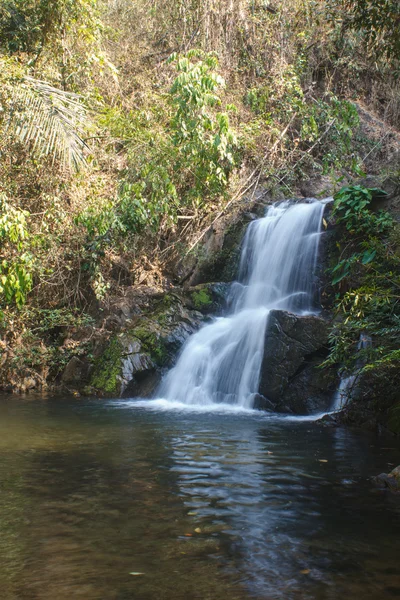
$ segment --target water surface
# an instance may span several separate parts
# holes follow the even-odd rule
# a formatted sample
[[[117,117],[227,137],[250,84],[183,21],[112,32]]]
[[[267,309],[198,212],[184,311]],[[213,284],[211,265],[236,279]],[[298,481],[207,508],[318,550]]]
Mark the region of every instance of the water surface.
[[[257,412],[200,412],[165,410],[159,405],[150,410],[129,402],[53,399],[28,401],[9,396],[0,398],[0,597],[4,600],[177,600],[190,598],[216,600],[300,600],[351,599],[378,600],[400,597],[398,558],[400,531],[400,499],[372,488],[369,478],[400,463],[400,452],[396,442],[344,429],[325,429],[314,422],[272,419]]]

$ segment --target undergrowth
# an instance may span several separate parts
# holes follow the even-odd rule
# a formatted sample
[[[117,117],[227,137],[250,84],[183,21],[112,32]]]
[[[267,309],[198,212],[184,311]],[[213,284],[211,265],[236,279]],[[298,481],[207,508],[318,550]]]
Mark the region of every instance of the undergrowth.
[[[130,285],[164,288],[168,277],[174,279],[174,266],[196,247],[210,224],[228,208],[233,209],[262,182],[268,188],[294,195],[300,181],[323,174],[335,181],[364,173],[365,167],[359,141],[359,111],[355,103],[362,99],[393,124],[398,123],[397,80],[383,53],[372,59],[364,54],[370,40],[342,22],[341,3],[292,0],[271,5],[263,0],[201,1],[160,3],[151,1],[50,0],[0,0],[0,308],[7,349],[2,349],[3,372],[7,373],[12,358],[12,373],[38,372],[37,347],[48,348],[46,332],[40,329],[41,311],[57,314],[92,315],[99,326],[116,296],[122,296]],[[383,260],[384,252],[371,243],[353,263],[372,270],[374,263],[364,252],[375,252],[374,261]],[[48,373],[59,373],[53,354],[42,357]],[[48,375],[39,376],[36,385],[43,386]],[[368,145],[368,156],[376,149]]]

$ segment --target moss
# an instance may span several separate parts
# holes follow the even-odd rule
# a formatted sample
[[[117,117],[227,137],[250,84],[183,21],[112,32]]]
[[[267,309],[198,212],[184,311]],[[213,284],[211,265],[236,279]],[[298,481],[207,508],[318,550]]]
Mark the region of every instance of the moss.
[[[157,332],[149,330],[146,326],[139,326],[132,331],[132,335],[140,341],[142,350],[150,355],[151,358],[157,365],[162,366],[166,363],[168,356],[164,342]]]
[[[212,304],[212,299],[209,293],[206,289],[200,289],[202,290],[197,290],[192,293],[192,295],[191,295],[194,307],[198,310],[200,310],[203,308]]]
[[[121,370],[121,364],[122,348],[119,340],[115,336],[109,343],[106,349],[99,359],[95,363],[94,372],[91,378],[90,386],[105,394],[119,394],[120,383],[119,378]]]

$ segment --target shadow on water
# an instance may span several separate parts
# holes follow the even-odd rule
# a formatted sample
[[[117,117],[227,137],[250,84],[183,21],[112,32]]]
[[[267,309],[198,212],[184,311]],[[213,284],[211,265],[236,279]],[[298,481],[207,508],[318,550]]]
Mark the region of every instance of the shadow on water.
[[[372,488],[368,478],[400,462],[400,452],[393,440],[385,441],[344,429],[326,430],[313,423],[269,419],[259,413],[228,414],[149,410],[128,403],[55,400],[27,402],[5,397],[0,401],[0,478],[2,501],[0,508],[0,583],[3,600],[59,600],[81,598],[88,600],[145,600],[200,599],[327,600],[340,598],[378,600],[400,596],[397,553],[400,530],[400,500]]]

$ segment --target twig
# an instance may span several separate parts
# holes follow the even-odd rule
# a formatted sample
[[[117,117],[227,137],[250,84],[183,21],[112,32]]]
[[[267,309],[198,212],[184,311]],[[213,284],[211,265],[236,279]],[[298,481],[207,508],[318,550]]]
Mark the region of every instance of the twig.
[[[377,147],[381,144],[382,144],[385,139],[391,132],[392,131],[389,131],[380,139],[366,155],[362,160],[364,162]]]

